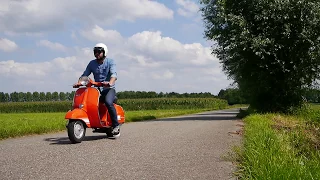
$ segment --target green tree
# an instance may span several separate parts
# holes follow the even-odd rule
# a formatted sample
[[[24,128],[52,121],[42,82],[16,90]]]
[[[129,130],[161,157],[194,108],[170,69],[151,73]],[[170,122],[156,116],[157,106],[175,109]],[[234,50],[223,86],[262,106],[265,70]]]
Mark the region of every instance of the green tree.
[[[24,95],[26,96],[25,99],[28,103],[29,102],[33,101],[33,94],[32,96],[31,92],[28,92]]]
[[[10,93],[10,98],[12,102],[18,102],[19,98],[18,96],[18,92],[14,91],[15,92]]]
[[[26,93],[23,92],[19,92],[18,95],[18,102],[25,102],[26,98]]]
[[[4,92],[0,92],[0,102],[6,102],[5,97],[5,93]]]
[[[164,93],[162,92],[161,91],[158,95],[159,99],[160,98],[164,97]]]
[[[305,97],[308,102],[315,103],[319,103],[320,95],[320,89],[318,89],[315,87],[311,88],[306,89],[304,97]]]
[[[53,92],[52,95],[52,100],[55,101],[59,101],[59,93],[57,92]]]
[[[33,92],[32,96],[33,94],[33,101],[40,101],[40,96],[39,92],[35,91],[37,92]]]
[[[223,66],[223,69],[230,78],[233,79],[242,91],[247,93],[249,102],[251,106],[261,112],[286,112],[295,107],[299,107],[303,102],[303,89],[311,85],[320,75],[320,37],[320,0],[245,0],[241,1],[237,0],[200,0],[202,5],[201,10],[205,25],[205,38],[218,42],[213,47],[213,53],[216,54]]]
[[[73,100],[75,95],[75,91],[72,91],[69,95],[69,99],[72,100]]]
[[[66,92],[66,100],[73,100],[73,96],[71,99],[71,93],[70,92]]]
[[[39,95],[39,101],[45,101],[46,99],[46,94],[44,92],[40,92]]]
[[[46,101],[52,101],[53,100],[52,97],[52,93],[50,92],[46,92],[45,97]]]
[[[64,101],[67,100],[66,94],[64,92],[60,92],[59,95],[59,97],[60,101]]]
[[[147,91],[147,97],[150,98],[156,98],[157,97],[157,93],[153,91],[149,91],[148,93]]]
[[[5,102],[10,102],[10,97],[9,93],[6,93],[4,94],[5,98]]]
[[[219,98],[227,100],[229,105],[238,104],[245,104],[246,102],[246,100],[239,88],[228,88],[226,89],[221,89],[219,93],[218,92],[218,96]]]

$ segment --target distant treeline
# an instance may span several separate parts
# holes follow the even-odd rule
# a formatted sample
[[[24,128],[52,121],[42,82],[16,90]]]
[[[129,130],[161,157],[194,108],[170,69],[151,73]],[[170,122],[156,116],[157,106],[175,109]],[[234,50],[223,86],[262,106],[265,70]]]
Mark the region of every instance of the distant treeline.
[[[227,100],[228,104],[232,105],[233,104],[247,104],[246,98],[241,91],[237,88],[229,88],[225,89],[221,89],[218,94],[219,95],[214,95],[208,92],[194,93],[188,93],[166,92],[167,93],[162,92],[158,93],[153,91],[125,91],[117,92],[118,99],[134,99],[157,98],[218,98],[222,99]],[[26,102],[49,101],[70,101],[73,99],[75,91],[70,92],[18,92],[6,93],[0,92],[0,102]],[[320,103],[320,89],[316,88],[311,89],[306,89],[304,98],[309,102],[314,103]]]
[[[71,91],[73,92],[18,92],[6,93],[0,92],[0,102],[27,102],[50,101],[70,101],[73,99],[75,91]],[[208,92],[202,93],[178,93],[174,92],[164,93],[162,92],[158,93],[151,91],[124,91],[120,92],[117,92],[117,95],[118,99],[133,99],[156,98],[213,98],[218,97]]]

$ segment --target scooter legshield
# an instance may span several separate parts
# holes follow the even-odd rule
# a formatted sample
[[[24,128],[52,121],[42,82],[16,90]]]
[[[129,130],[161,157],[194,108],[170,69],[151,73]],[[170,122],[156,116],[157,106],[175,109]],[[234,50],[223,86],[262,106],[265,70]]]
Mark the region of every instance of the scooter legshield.
[[[84,110],[80,109],[75,109],[68,111],[66,115],[65,114],[65,119],[69,119],[68,120],[72,119],[76,119],[81,120],[86,123],[86,124],[90,129],[90,121],[89,121],[87,113]]]

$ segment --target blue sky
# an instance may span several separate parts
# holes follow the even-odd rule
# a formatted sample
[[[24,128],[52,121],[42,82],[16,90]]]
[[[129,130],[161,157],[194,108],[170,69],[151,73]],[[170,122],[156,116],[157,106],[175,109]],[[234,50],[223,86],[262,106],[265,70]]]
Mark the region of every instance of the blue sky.
[[[71,86],[81,74],[90,60],[94,58],[92,52],[92,47],[99,42],[105,43],[109,49],[108,57],[116,61],[118,74],[117,91],[133,90],[164,92],[209,92],[216,94],[222,89],[227,88],[231,81],[227,80],[226,76],[221,70],[221,65],[216,57],[211,54],[210,43],[203,37],[204,29],[199,10],[198,0],[107,0],[94,2],[87,0],[26,0],[22,1],[2,0],[0,4],[0,81],[1,85],[0,92],[28,91],[53,92],[69,92],[73,90]]]

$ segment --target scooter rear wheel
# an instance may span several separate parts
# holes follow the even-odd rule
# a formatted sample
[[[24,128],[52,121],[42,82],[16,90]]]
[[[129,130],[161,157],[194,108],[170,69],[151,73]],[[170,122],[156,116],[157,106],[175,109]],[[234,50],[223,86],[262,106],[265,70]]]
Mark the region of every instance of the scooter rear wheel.
[[[74,143],[79,143],[83,140],[84,136],[85,138],[86,128],[82,122],[82,121],[77,120],[75,121],[70,121],[67,126],[68,132],[68,136],[71,142]]]

